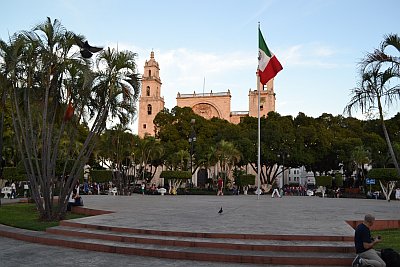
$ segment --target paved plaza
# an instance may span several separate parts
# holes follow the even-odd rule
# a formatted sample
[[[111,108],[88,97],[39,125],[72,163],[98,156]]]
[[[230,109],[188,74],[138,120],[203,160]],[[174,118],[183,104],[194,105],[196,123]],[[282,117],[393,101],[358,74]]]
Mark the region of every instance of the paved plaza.
[[[353,236],[353,229],[344,221],[349,220],[362,220],[365,213],[374,214],[378,220],[400,220],[400,201],[390,201],[367,199],[341,199],[328,198],[291,196],[280,198],[274,198],[262,195],[258,200],[256,195],[226,196],[184,196],[136,195],[129,196],[83,196],[86,208],[106,210],[115,212],[108,214],[77,219],[81,223],[121,227],[176,231],[184,232],[219,233],[277,234],[284,235],[328,235]],[[93,266],[188,266],[255,266],[239,264],[183,261],[104,253],[33,244],[26,242],[0,237],[0,266],[68,266],[72,265]],[[218,212],[222,206],[223,210],[222,216]]]

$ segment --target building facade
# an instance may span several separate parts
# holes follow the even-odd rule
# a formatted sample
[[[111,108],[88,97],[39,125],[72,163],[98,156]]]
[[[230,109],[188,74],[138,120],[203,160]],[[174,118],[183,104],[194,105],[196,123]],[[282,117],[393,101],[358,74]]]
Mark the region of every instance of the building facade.
[[[176,105],[180,107],[190,107],[197,114],[207,119],[215,117],[226,120],[232,123],[238,124],[242,118],[247,116],[258,117],[258,91],[250,89],[248,95],[249,111],[231,111],[231,94],[229,88],[226,92],[192,93],[178,93],[176,99]],[[161,80],[159,72],[160,70],[158,62],[154,59],[154,52],[151,52],[149,60],[145,62],[144,71],[142,81],[142,91],[139,99],[138,124],[138,134],[142,139],[146,134],[154,136],[155,130],[153,121],[158,112],[164,109],[164,99],[161,95]],[[260,82],[260,116],[266,116],[271,111],[275,111],[275,96],[273,84],[273,78],[264,87]]]
[[[154,52],[152,51],[150,55],[150,60],[146,61],[144,66],[144,70],[142,78],[142,90],[141,95],[139,99],[138,122],[138,135],[142,138],[146,135],[155,136],[155,127],[153,121],[155,117],[159,112],[163,110],[165,104],[164,99],[161,95],[161,87],[162,83],[160,77],[160,70],[158,62],[154,58]]]

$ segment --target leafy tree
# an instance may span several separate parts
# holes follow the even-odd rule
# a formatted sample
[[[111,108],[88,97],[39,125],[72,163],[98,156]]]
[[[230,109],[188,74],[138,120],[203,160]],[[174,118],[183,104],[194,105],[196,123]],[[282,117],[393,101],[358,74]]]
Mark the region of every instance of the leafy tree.
[[[160,175],[160,177],[165,179],[168,181],[169,185],[169,194],[171,194],[172,190],[172,186],[177,189],[180,188],[181,185],[183,181],[186,181],[191,179],[191,172],[189,171],[163,171]]]
[[[383,192],[387,200],[390,201],[390,196],[395,186],[396,182],[400,180],[400,176],[396,171],[395,169],[391,168],[374,168],[369,171],[368,176],[370,178],[378,180],[382,189]]]

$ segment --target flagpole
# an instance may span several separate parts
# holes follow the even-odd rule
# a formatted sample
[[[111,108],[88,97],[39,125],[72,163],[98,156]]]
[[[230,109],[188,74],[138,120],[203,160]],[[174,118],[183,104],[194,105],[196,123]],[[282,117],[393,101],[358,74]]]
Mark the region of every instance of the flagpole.
[[[257,199],[261,198],[260,197],[260,164],[261,166],[260,161],[261,152],[260,145],[260,110],[260,77],[257,69],[257,82],[258,100],[258,146],[257,144],[258,150],[257,171]],[[260,22],[258,22],[258,32],[260,29]]]

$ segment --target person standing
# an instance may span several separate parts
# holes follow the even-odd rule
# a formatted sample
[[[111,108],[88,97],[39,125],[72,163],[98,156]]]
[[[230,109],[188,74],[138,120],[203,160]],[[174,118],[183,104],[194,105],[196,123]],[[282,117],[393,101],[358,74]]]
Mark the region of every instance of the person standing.
[[[375,217],[370,214],[366,214],[363,222],[356,227],[355,231],[354,240],[356,252],[357,255],[352,264],[353,267],[367,266],[378,267],[386,267],[385,263],[380,256],[380,252],[376,251],[373,247],[378,243],[381,242],[381,237],[379,236],[376,238],[372,238],[371,235],[370,229],[374,223]]]
[[[396,200],[400,200],[400,188],[398,187],[397,186],[395,193],[395,198]]]
[[[146,183],[142,182],[141,187],[142,195],[146,194],[145,193],[145,184]]]
[[[10,198],[12,199],[16,198],[16,185],[14,181],[12,181],[11,188],[11,194]]]
[[[217,182],[217,189],[218,187],[217,196],[222,196],[223,194],[223,181],[220,175]]]

